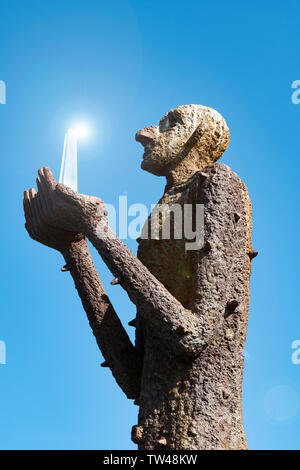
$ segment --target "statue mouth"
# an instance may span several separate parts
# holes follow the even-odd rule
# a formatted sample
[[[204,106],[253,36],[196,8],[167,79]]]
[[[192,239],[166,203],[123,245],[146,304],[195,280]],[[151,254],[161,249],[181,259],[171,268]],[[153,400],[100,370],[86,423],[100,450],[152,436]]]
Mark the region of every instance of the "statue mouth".
[[[144,160],[150,157],[151,157],[152,152],[153,150],[154,144],[150,143],[146,143],[148,144],[144,145],[144,152],[142,156],[142,160]]]
[[[149,149],[145,149],[143,154],[142,156],[142,160],[144,160],[148,158],[150,156],[151,152]]]

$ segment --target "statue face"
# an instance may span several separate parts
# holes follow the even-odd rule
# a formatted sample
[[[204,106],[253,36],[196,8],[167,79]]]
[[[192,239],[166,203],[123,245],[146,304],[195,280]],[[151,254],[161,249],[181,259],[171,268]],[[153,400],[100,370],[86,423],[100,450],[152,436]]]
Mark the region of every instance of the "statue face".
[[[219,138],[221,144],[222,135],[226,133],[228,138],[229,132],[225,121],[219,113],[211,108],[199,105],[184,105],[171,110],[161,119],[159,125],[147,127],[137,132],[136,137],[136,141],[140,142],[144,148],[143,160],[141,164],[142,169],[159,176],[165,175],[169,168],[179,156],[187,141],[199,125],[203,126],[203,131],[211,134],[211,144],[215,148]]]

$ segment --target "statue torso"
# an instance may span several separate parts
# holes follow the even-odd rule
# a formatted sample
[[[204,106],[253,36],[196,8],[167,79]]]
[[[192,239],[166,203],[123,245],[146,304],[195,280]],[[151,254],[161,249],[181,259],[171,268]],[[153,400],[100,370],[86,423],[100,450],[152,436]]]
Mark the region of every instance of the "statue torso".
[[[251,234],[241,237],[246,240],[244,246],[230,238],[236,229],[228,219],[228,224],[224,228],[224,234],[220,231],[220,243],[228,238],[228,247],[233,246],[234,267],[232,272],[226,269],[232,262],[227,259],[226,248],[220,251],[221,258],[209,264],[202,250],[185,250],[185,239],[143,239],[139,241],[138,257],[157,279],[188,309],[196,311],[200,315],[217,302],[221,305],[215,336],[205,350],[196,358],[173,355],[157,336],[155,328],[143,320],[141,311],[137,315],[136,347],[142,352],[144,359],[143,376],[141,389],[139,423],[147,434],[147,443],[153,438],[152,449],[161,448],[159,441],[164,438],[168,439],[168,432],[172,433],[174,442],[174,428],[180,429],[180,441],[175,444],[177,448],[193,449],[202,448],[247,448],[242,426],[241,407],[241,397],[243,366],[243,351],[248,319],[248,301],[250,270],[250,264],[247,260],[247,250],[251,244]],[[211,217],[218,219],[218,210],[221,215],[223,209],[218,200],[213,200],[214,184],[214,176],[206,189],[202,187],[201,178],[196,174],[186,184],[166,191],[158,204],[176,204],[204,204],[205,216],[205,238],[213,239],[214,224],[211,224]],[[211,173],[219,173],[220,181],[227,180],[228,188],[224,188],[226,198],[228,190],[228,217],[232,218],[237,210],[241,215],[239,230],[249,231],[251,216],[246,188],[234,172],[224,165],[216,164],[211,167]],[[241,306],[237,313],[225,319],[225,310],[226,302],[237,293]],[[221,287],[230,279],[225,298]],[[230,191],[231,179],[233,188],[235,184],[238,196]],[[206,204],[207,193],[210,202]],[[221,299],[217,298],[220,289]],[[213,274],[211,265],[216,270]]]

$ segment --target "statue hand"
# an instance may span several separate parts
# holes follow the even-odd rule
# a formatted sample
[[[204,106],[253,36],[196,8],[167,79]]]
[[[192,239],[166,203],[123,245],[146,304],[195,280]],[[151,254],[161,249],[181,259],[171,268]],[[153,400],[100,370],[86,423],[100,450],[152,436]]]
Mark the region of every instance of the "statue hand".
[[[78,242],[85,237],[81,234],[63,230],[55,227],[53,227],[46,222],[42,205],[40,199],[33,188],[24,192],[24,198],[23,203],[26,222],[25,226],[27,231],[31,238],[47,246],[57,250],[63,253],[69,248],[71,243]]]
[[[37,179],[38,192],[36,196],[42,208],[45,222],[54,227],[73,232],[85,233],[88,227],[95,225],[101,218],[106,218],[106,213],[105,206],[102,200],[96,197],[79,194],[63,184],[58,184],[49,168],[45,167],[38,170],[39,177]]]

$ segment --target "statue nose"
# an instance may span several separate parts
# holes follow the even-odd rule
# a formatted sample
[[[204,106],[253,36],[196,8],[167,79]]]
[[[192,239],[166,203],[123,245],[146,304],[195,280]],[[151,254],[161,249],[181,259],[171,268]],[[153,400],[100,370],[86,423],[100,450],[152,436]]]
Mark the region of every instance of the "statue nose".
[[[135,137],[136,141],[142,143],[140,144],[145,145],[148,143],[153,141],[155,134],[155,132],[156,126],[149,126],[151,127],[147,127],[137,132]]]

